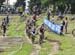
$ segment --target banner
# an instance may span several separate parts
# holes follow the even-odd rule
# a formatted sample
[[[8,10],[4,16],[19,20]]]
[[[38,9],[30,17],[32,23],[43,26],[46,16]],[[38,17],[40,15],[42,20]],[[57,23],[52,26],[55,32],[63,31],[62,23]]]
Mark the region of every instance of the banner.
[[[57,24],[54,24],[50,21],[46,19],[44,19],[44,24],[48,26],[49,28],[49,29],[58,34],[61,34],[61,26]]]

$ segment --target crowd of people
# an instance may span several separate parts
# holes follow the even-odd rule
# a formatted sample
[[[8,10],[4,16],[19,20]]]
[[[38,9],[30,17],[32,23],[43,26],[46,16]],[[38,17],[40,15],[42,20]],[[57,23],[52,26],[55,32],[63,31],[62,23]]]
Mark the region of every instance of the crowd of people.
[[[39,41],[37,41],[41,44],[43,42],[44,38],[45,26],[44,28],[45,24],[42,24],[38,29],[38,27],[36,23],[38,19],[36,14],[34,14],[31,19],[29,18],[26,19],[26,33],[29,39],[30,38],[32,41],[32,43],[35,43],[35,39],[36,35],[39,35]],[[59,17],[59,14],[58,17],[61,21],[60,23],[61,29],[62,34],[65,29],[65,33],[67,33],[68,22],[68,18],[66,16],[64,20],[64,17]],[[5,36],[7,28],[8,22],[9,24],[9,16],[7,14],[7,17],[2,20],[2,24],[1,27],[3,31],[3,36]],[[55,23],[55,16],[53,15],[52,14],[50,10],[48,10],[47,15],[47,19],[53,23],[54,25]],[[52,15],[52,19],[51,17]]]
[[[31,19],[30,18],[26,20],[26,33],[28,37],[28,38],[32,40],[32,43],[36,43],[35,42],[36,35],[39,35],[39,39],[38,43],[42,44],[41,43],[43,42],[44,38],[45,26],[45,24],[43,24],[38,28],[37,24],[36,23],[38,19],[37,20],[37,15],[35,13]],[[65,32],[66,35],[68,33],[67,28],[68,30],[68,18],[67,17],[63,18],[65,17],[61,17],[59,18],[60,20],[60,24],[59,25],[61,26],[61,30],[62,34]],[[47,19],[50,21],[54,24],[55,24],[55,16],[54,15],[51,15],[51,11],[48,11],[47,15]],[[59,15],[57,16],[59,17]],[[50,17],[52,16],[52,18]],[[57,20],[58,20],[58,19],[57,18]],[[63,31],[64,31],[64,32],[63,33]]]
[[[4,6],[3,5],[0,9],[0,13],[3,14],[7,14],[9,12],[11,14],[16,14],[17,12],[17,10],[13,7],[8,7],[8,8]]]
[[[37,21],[37,16],[34,14],[31,20],[29,19],[27,19],[26,26],[26,33],[29,39],[31,38],[33,44],[34,42],[35,44],[35,39],[36,35],[39,35],[39,39],[38,43],[41,44],[43,42],[44,36],[44,30],[45,32],[44,24],[42,24],[39,28],[36,23]]]
[[[26,33],[28,37],[28,38],[32,40],[32,43],[36,43],[35,42],[36,35],[39,35],[39,39],[38,43],[41,44],[42,43],[44,39],[45,25],[46,24],[42,24],[39,28],[38,25],[36,23],[38,19],[36,14],[35,14],[30,18],[32,19],[28,18],[26,20]],[[65,19],[61,19],[60,17],[61,21],[60,23],[61,29],[62,34],[65,29],[65,33],[67,33],[68,22],[68,18],[66,16]],[[7,17],[2,20],[2,24],[1,27],[3,32],[3,36],[5,36],[7,28],[9,21],[9,16],[7,14]],[[54,25],[55,23],[55,18],[53,14],[51,19],[50,15],[51,17],[51,13],[52,12],[48,11],[47,16],[48,20],[50,20]]]

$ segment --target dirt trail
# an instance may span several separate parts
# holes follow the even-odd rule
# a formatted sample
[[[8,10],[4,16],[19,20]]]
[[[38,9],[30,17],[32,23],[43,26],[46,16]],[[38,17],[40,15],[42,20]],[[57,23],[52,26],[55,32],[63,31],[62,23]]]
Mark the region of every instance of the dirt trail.
[[[46,39],[52,46],[52,48],[49,54],[47,55],[53,55],[59,52],[60,46],[61,43],[59,41],[55,40]]]
[[[42,47],[38,44],[33,44],[34,47],[31,53],[29,54],[32,55],[38,55],[39,52],[41,48]],[[29,43],[32,44],[32,41],[27,37],[26,37]]]
[[[57,53],[58,53],[58,52],[60,48],[60,42],[56,40],[50,40],[46,39],[46,41],[48,41],[52,46],[51,52],[47,55],[53,55]],[[30,55],[39,55],[39,50],[40,52],[41,46],[38,44],[33,44],[34,48],[32,52],[31,51]],[[30,44],[31,43],[32,44],[31,40],[27,37],[26,37]]]
[[[38,55],[41,48],[41,46],[37,44],[33,45],[35,46],[34,49],[30,55]]]
[[[12,51],[7,55],[13,55],[21,49],[23,44],[23,39],[20,37],[6,37],[4,38],[0,36],[0,52],[4,52],[9,50],[6,49],[10,49],[16,47],[13,45],[22,45],[19,47],[20,48],[14,51]]]
[[[60,46],[59,46],[58,42],[50,42],[50,43],[52,46],[51,52],[47,55],[53,55],[57,53],[58,53],[59,49]]]

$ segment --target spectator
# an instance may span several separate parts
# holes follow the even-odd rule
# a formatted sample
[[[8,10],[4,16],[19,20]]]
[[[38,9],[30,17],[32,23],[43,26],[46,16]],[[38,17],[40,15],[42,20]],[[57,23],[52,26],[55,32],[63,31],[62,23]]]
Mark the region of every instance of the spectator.
[[[66,16],[65,21],[65,32],[67,35],[67,31],[68,23],[68,18]]]
[[[58,20],[62,20],[64,17],[62,13],[60,12],[59,11]]]
[[[63,30],[65,25],[65,22],[62,18],[61,25],[61,34],[63,34]]]
[[[51,11],[48,11],[47,16],[48,20],[50,20]]]
[[[5,17],[3,21],[2,20],[2,25],[1,26],[3,30],[3,36],[5,36],[6,30],[6,22]]]
[[[6,21],[8,25],[9,22],[9,16],[7,14]]]

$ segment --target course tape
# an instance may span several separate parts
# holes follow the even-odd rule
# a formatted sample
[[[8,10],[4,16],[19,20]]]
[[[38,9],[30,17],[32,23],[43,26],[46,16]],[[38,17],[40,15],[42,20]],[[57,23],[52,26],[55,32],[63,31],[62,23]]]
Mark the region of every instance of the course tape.
[[[57,24],[55,24],[50,21],[46,19],[44,19],[44,23],[47,27],[48,26],[49,29],[58,34],[61,34],[61,26]]]

